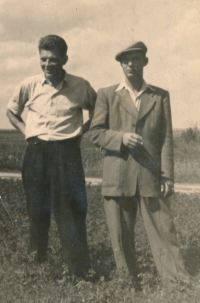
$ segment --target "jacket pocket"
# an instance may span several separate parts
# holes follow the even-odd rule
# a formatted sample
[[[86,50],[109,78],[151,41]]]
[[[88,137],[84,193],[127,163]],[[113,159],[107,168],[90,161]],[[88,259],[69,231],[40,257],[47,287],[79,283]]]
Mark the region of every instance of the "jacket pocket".
[[[120,168],[121,159],[119,157],[107,155],[104,157],[103,170],[103,178],[102,182],[103,186],[119,186]]]

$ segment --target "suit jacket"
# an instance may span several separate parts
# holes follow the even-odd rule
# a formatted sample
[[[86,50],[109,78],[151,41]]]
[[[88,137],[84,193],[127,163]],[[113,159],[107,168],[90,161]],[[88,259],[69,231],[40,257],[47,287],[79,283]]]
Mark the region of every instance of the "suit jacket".
[[[123,89],[116,91],[119,84],[113,86],[101,89],[98,92],[94,114],[89,133],[89,137],[94,144],[100,147],[104,152],[103,178],[102,185],[102,194],[105,196],[134,196],[138,187],[141,196],[148,197],[158,197],[160,194],[160,186],[161,176],[172,179],[174,178],[173,173],[174,166],[173,163],[173,145],[171,115],[169,96],[168,92],[160,88],[153,86],[149,86],[147,90],[141,95],[141,102],[139,112],[137,110],[127,90]],[[123,134],[126,132],[134,132],[143,137],[144,144],[134,149],[131,149],[122,144]]]

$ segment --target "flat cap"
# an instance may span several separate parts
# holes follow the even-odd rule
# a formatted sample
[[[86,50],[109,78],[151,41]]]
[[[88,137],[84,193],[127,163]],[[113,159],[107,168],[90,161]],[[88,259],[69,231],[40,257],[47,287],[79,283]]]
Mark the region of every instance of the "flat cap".
[[[121,60],[121,56],[125,53],[133,51],[140,51],[144,52],[145,56],[147,52],[147,48],[145,44],[141,41],[136,41],[138,42],[135,42],[130,46],[123,50],[118,53],[115,57],[116,60],[119,61]]]

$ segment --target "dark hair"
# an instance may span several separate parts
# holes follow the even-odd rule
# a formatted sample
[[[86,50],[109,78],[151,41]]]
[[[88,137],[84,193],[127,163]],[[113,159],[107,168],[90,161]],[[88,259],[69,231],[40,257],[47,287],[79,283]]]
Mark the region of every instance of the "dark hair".
[[[56,35],[48,35],[46,36],[41,38],[38,45],[39,51],[43,50],[54,51],[58,52],[61,56],[65,56],[67,52],[68,47],[64,39]]]

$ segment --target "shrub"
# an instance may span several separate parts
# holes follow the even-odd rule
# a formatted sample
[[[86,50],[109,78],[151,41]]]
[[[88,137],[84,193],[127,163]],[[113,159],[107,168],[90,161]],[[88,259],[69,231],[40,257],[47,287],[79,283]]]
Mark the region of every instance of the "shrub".
[[[183,136],[179,137],[175,137],[174,143],[175,163],[175,182],[200,183],[200,134],[198,130],[196,133],[196,141],[191,140],[187,143]],[[26,142],[20,134],[15,131],[6,132],[6,134],[1,136],[0,163],[0,171],[20,171],[22,166],[23,159],[26,146]],[[85,173],[86,177],[94,177],[101,178],[102,174],[103,156],[99,148],[95,147],[87,138],[87,136],[84,136],[81,143],[82,160]]]
[[[192,141],[197,141],[199,138],[199,133],[198,128],[196,123],[194,126],[186,129],[186,131],[183,131],[182,135],[181,133],[181,138],[187,143],[191,142]]]

